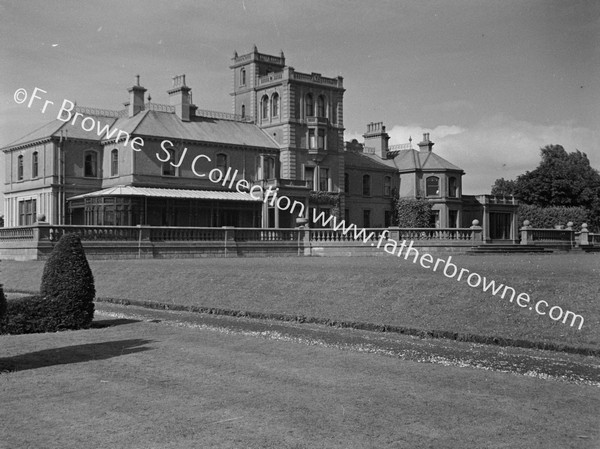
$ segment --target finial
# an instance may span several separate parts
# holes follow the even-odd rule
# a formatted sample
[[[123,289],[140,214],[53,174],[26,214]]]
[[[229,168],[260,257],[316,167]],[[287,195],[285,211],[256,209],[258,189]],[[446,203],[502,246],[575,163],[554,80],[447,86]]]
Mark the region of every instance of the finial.
[[[150,104],[151,100],[151,96],[152,95],[148,94],[148,101]]]
[[[139,86],[140,86],[140,75],[138,75],[140,74],[136,75],[136,85]]]
[[[409,143],[412,143],[412,136],[409,136]]]
[[[256,44],[254,44],[253,47],[253,52],[258,52],[258,50]]]

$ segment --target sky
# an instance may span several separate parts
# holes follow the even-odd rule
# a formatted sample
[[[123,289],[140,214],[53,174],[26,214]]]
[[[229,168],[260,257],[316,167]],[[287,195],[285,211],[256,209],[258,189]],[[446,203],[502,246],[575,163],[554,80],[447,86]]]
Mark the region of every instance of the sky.
[[[343,76],[345,140],[362,139],[368,122],[383,122],[391,137],[390,145],[420,141],[424,132],[429,132],[437,153],[465,170],[463,194],[489,193],[495,178],[512,179],[539,164],[541,147],[550,144],[562,144],[568,152],[579,150],[587,154],[593,166],[600,170],[600,2],[596,0],[370,0],[193,0],[116,0],[75,1],[71,0],[0,0],[0,146],[4,146],[56,117],[15,101],[14,92],[21,87],[30,93],[37,87],[48,92],[43,96],[59,105],[65,98],[82,106],[121,110],[137,74],[155,103],[167,103],[172,76],[184,74],[198,108],[231,112],[232,75],[229,67],[234,51],[247,54],[255,44],[260,52],[277,55],[283,49],[287,64],[304,73],[318,72],[327,77]],[[3,186],[4,170],[0,170],[0,182]]]

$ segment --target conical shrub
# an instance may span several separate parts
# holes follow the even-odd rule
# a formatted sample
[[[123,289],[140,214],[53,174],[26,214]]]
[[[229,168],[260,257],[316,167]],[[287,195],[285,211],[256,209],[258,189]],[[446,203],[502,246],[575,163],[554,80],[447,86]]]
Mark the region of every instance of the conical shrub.
[[[44,267],[41,283],[40,294],[47,308],[46,324],[50,327],[55,327],[55,330],[66,329],[77,329],[89,327],[93,319],[94,309],[95,288],[93,275],[89,265],[79,236],[75,234],[65,234],[61,238],[50,255]]]

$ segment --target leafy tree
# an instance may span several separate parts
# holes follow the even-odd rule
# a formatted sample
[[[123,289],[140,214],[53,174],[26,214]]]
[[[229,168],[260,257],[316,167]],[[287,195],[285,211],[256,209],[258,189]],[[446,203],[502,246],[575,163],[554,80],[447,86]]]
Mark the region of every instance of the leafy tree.
[[[4,285],[0,284],[0,329],[1,329],[6,317],[7,307],[7,301],[5,295],[4,296],[3,286]]]
[[[600,200],[600,173],[591,167],[586,154],[577,150],[572,153],[567,153],[561,145],[548,145],[541,149],[542,160],[536,169],[519,176],[516,181],[515,195],[525,203],[543,207],[554,206],[582,206],[592,210]]]
[[[497,179],[492,187],[491,194],[497,196],[501,196],[506,197],[510,196],[515,195],[516,185],[516,181],[512,180],[506,180],[502,178]]]

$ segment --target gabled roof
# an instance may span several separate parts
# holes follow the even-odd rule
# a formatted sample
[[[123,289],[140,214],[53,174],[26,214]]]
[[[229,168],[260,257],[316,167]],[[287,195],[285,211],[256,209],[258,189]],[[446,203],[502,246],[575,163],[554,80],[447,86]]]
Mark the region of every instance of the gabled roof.
[[[107,196],[134,196],[164,198],[195,199],[203,199],[233,201],[240,201],[259,202],[263,200],[257,199],[248,193],[242,192],[178,189],[154,188],[127,186],[121,185],[100,190],[67,198],[70,200]]]

